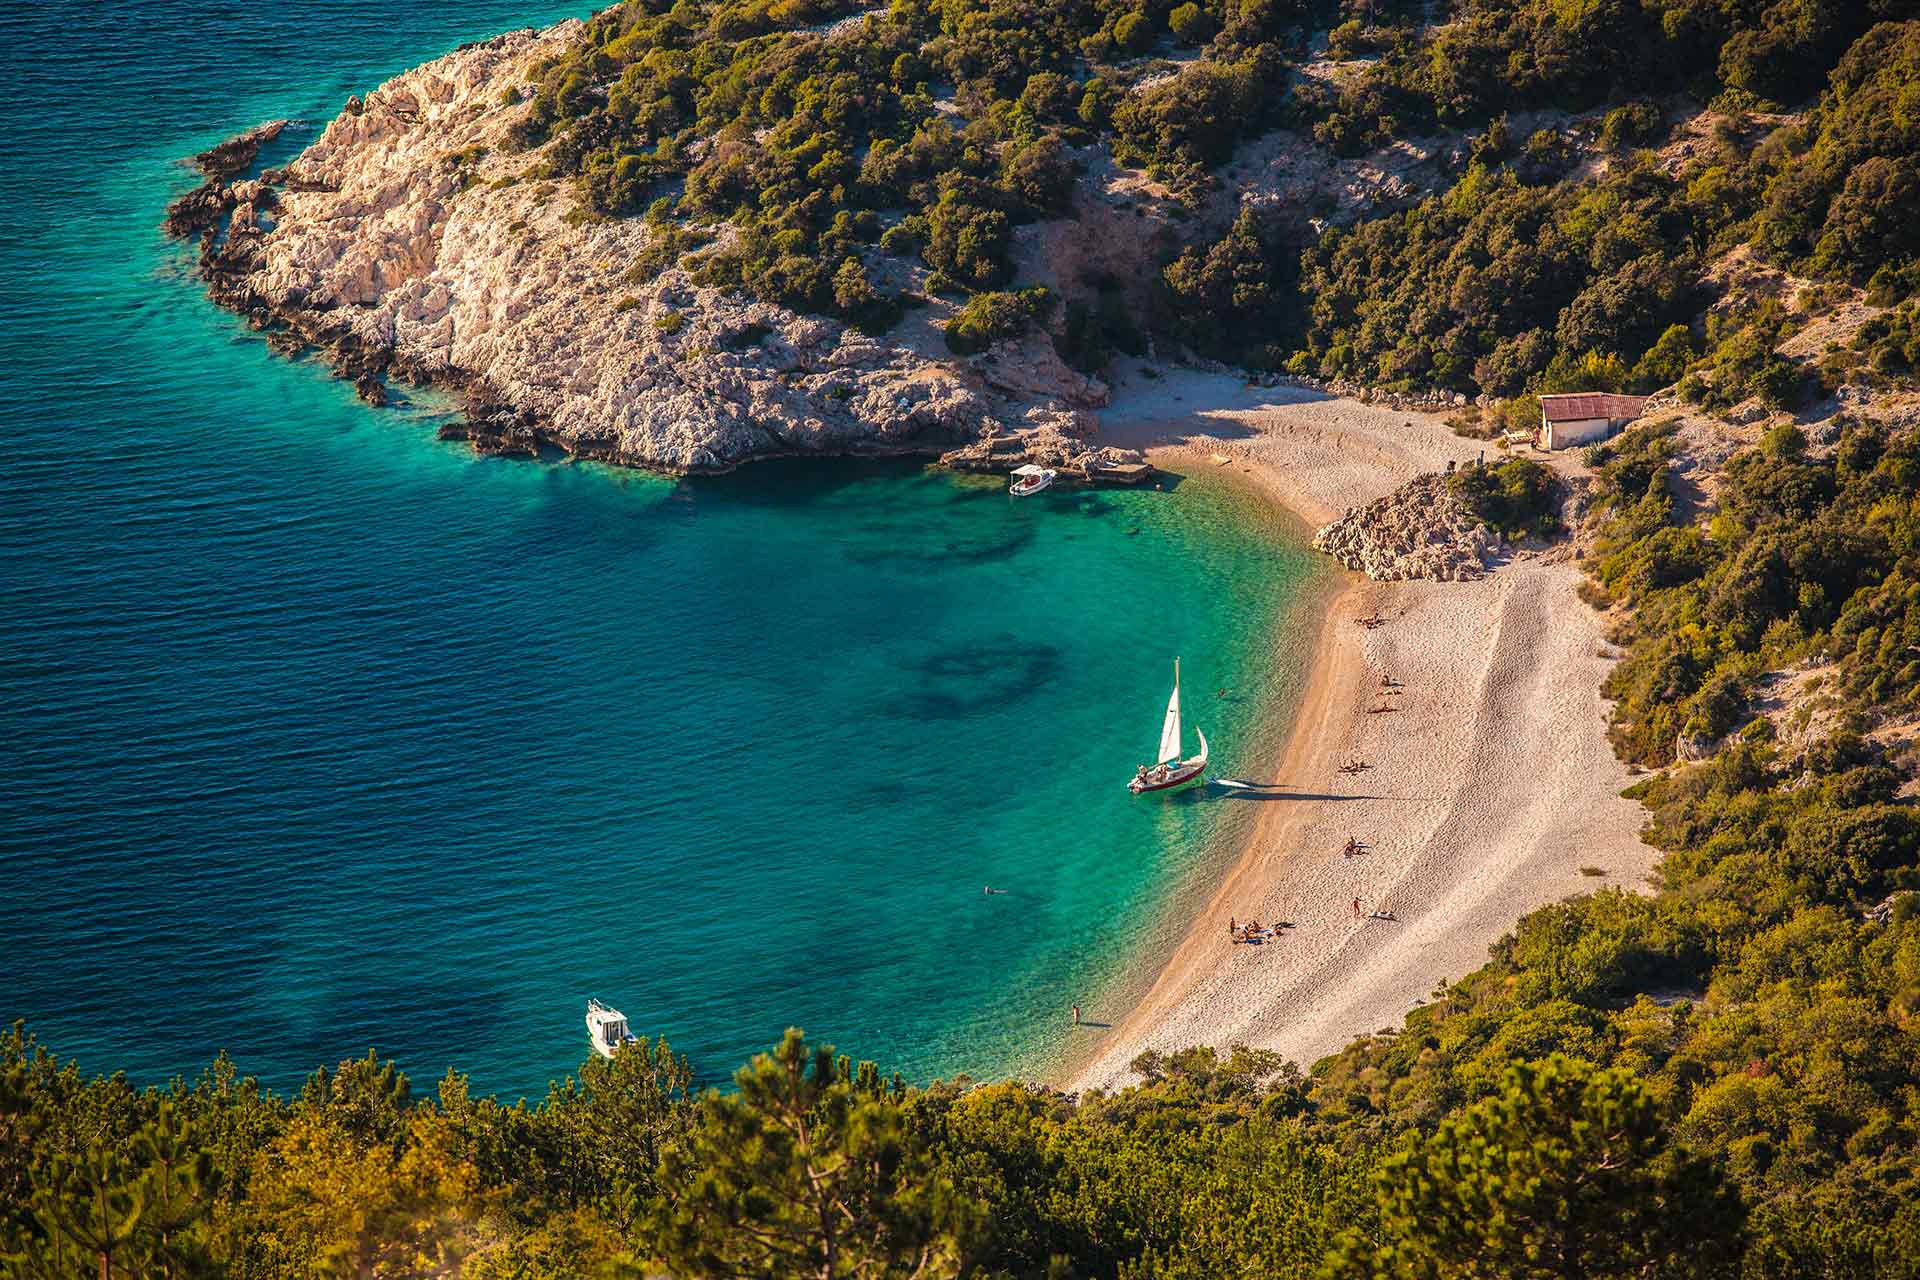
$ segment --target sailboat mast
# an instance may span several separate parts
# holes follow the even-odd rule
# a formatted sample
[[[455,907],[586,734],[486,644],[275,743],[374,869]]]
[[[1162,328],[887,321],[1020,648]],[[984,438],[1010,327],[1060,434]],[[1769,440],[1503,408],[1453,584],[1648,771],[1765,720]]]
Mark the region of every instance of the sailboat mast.
[[[1168,763],[1177,760],[1181,753],[1181,719],[1178,659],[1175,661],[1175,681],[1165,714],[1157,759],[1159,763]]]

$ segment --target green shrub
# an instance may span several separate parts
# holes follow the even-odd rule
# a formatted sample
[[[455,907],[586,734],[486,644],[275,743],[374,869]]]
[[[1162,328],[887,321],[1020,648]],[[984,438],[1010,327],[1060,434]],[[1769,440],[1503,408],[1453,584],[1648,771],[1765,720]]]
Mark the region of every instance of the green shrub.
[[[1217,27],[1211,14],[1189,0],[1172,9],[1168,16],[1168,28],[1178,40],[1185,44],[1194,45],[1203,44],[1214,35]]]
[[[1342,23],[1332,29],[1329,35],[1328,56],[1336,60],[1350,60],[1364,56],[1370,49],[1363,24],[1356,18]]]
[[[1684,324],[1674,324],[1663,332],[1653,347],[1649,348],[1635,365],[1629,381],[1635,390],[1648,392],[1679,382],[1696,356],[1690,331]]]
[[[1122,52],[1132,54],[1144,52],[1152,43],[1154,34],[1151,20],[1143,13],[1136,11],[1122,15],[1115,23],[1113,29],[1113,40]]]
[[[902,224],[897,224],[886,229],[879,238],[879,247],[882,251],[891,255],[903,257],[910,256],[919,250],[919,240],[909,228]]]
[[[1662,122],[1659,109],[1649,102],[1634,102],[1610,110],[1604,117],[1600,133],[1601,144],[1608,150],[1617,151],[1626,146],[1641,144],[1652,140],[1658,133]]]
[[[1477,518],[1507,538],[1548,536],[1559,530],[1556,480],[1548,467],[1529,459],[1513,459],[1497,466],[1471,465],[1457,469],[1448,478],[1449,489],[1456,501]]]
[[[958,354],[967,355],[982,351],[994,343],[1016,337],[1028,330],[1035,321],[1042,320],[1052,311],[1055,301],[1053,293],[1044,287],[1034,287],[1017,293],[996,291],[976,294],[945,325],[945,336],[949,348]]]
[[[1011,270],[1007,256],[1012,226],[1005,212],[989,203],[990,196],[984,184],[976,180],[957,178],[945,183],[939,199],[927,210],[928,239],[924,251],[926,262],[938,272],[972,288],[989,289],[1004,283]]]
[[[1029,77],[1019,97],[1019,104],[1039,121],[1066,122],[1072,118],[1078,98],[1078,91],[1074,81],[1067,76],[1054,72],[1037,72]]]

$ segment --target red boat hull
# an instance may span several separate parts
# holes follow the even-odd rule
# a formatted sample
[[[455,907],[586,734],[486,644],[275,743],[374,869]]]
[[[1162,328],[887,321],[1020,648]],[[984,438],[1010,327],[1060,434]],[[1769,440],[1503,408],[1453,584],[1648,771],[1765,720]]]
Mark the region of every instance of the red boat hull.
[[[1173,791],[1193,784],[1204,776],[1205,768],[1204,764],[1189,773],[1180,774],[1158,783],[1139,784],[1129,783],[1129,789],[1136,795]]]

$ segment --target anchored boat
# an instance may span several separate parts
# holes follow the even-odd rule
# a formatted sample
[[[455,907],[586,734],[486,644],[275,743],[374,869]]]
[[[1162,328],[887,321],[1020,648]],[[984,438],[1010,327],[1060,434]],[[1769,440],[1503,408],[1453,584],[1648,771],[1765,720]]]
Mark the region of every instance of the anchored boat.
[[[1014,496],[1031,496],[1049,487],[1057,477],[1057,471],[1032,464],[1025,464],[1013,470],[1012,474],[1014,478],[1008,490]]]
[[[1174,684],[1164,719],[1157,761],[1152,767],[1142,766],[1128,785],[1131,792],[1136,795],[1154,792],[1170,792],[1193,785],[1203,778],[1207,767],[1209,750],[1204,734],[1195,726],[1200,749],[1195,757],[1182,759],[1182,722],[1181,718],[1179,662],[1177,657],[1174,666]]]
[[[619,1011],[604,1005],[596,999],[588,998],[585,1020],[594,1051],[611,1060],[621,1046],[636,1042],[636,1037],[629,1031],[627,1021]]]

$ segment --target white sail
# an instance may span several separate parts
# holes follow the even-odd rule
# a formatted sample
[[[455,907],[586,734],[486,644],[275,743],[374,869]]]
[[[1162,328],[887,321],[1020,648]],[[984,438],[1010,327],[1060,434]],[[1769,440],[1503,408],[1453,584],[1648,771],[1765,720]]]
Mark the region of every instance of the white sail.
[[[1157,763],[1166,763],[1178,760],[1181,754],[1182,731],[1178,663],[1176,658],[1175,671],[1175,681],[1163,723]]]

